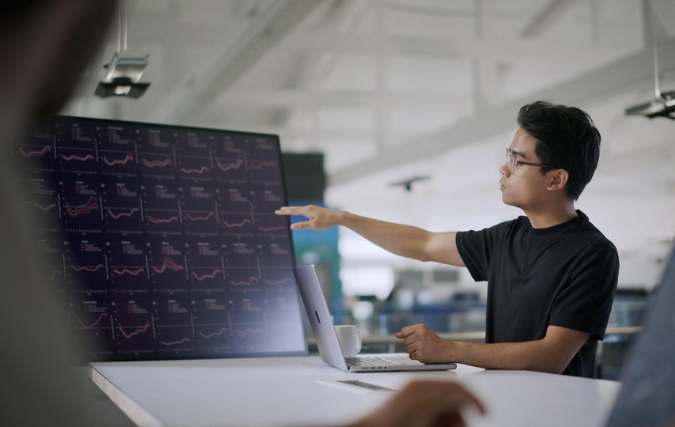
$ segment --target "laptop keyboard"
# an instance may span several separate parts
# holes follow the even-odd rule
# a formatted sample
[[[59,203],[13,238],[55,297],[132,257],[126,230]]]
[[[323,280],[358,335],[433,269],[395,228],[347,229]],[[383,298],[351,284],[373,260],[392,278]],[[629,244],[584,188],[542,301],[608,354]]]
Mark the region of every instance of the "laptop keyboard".
[[[352,365],[364,367],[375,366],[397,366],[404,365],[404,363],[388,359],[377,357],[345,357],[346,362]]]

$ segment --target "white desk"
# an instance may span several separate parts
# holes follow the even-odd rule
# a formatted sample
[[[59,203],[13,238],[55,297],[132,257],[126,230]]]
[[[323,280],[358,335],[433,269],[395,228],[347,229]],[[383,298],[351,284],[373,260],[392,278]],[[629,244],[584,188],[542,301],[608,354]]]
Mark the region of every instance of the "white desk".
[[[620,384],[612,381],[583,379],[524,371],[492,371],[461,365],[454,371],[406,373],[347,373],[323,364],[318,356],[184,361],[97,363],[90,365],[89,376],[134,423],[141,425],[193,426],[231,425],[240,426],[303,426],[333,425],[352,421],[370,412],[390,396],[388,392],[357,393],[321,384],[317,380],[355,379],[397,389],[412,379],[439,379],[460,381],[479,396],[487,406],[490,415],[483,418],[470,416],[469,425],[520,426],[598,426],[603,424],[620,389]]]

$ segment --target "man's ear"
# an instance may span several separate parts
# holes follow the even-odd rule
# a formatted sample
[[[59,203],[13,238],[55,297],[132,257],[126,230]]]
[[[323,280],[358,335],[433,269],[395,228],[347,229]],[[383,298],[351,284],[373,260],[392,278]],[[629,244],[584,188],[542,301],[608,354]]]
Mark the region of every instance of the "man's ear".
[[[566,170],[562,169],[555,169],[548,172],[548,182],[547,189],[550,191],[557,191],[564,190],[567,184],[569,178],[569,174]]]

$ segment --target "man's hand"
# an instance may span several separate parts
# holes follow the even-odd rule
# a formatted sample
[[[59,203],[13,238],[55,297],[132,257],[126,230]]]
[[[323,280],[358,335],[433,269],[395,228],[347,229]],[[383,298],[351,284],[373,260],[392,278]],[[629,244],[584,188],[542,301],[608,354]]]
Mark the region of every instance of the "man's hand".
[[[402,339],[405,346],[405,350],[411,359],[426,363],[444,363],[453,362],[453,343],[442,339],[436,334],[425,324],[417,324],[402,328],[400,332],[396,334],[396,337]]]
[[[486,409],[478,399],[459,383],[453,382],[431,381],[414,381],[409,383],[377,410],[349,427],[377,427],[381,426],[398,427],[465,426],[460,410],[472,405],[482,414],[486,414]]]
[[[295,215],[308,217],[309,221],[292,224],[290,229],[297,230],[312,229],[322,231],[338,225],[339,217],[342,213],[341,211],[337,211],[324,208],[313,205],[306,205],[308,206],[296,207],[283,207],[274,212],[278,215]]]

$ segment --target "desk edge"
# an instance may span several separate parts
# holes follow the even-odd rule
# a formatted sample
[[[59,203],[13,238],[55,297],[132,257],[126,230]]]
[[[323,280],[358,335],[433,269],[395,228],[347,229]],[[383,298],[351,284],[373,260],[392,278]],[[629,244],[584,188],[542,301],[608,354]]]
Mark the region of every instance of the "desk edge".
[[[132,399],[118,388],[90,364],[88,367],[89,377],[111,400],[118,408],[130,418],[133,423],[139,426],[163,426],[162,422]]]

